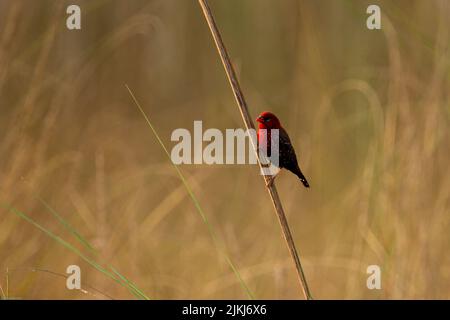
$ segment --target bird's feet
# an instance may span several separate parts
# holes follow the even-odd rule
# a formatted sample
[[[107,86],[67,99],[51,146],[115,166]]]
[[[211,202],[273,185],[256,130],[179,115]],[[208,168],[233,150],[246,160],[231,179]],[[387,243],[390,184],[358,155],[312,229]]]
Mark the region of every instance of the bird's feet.
[[[268,179],[268,181],[266,181],[266,186],[267,188],[271,188],[272,187],[276,176],[270,176]]]

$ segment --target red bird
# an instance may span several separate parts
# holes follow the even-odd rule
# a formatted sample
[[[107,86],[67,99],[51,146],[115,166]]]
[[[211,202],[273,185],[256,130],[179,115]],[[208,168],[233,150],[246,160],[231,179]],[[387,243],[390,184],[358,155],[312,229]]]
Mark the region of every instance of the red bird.
[[[267,146],[267,154],[270,158],[271,148],[271,129],[279,129],[279,167],[280,169],[284,168],[297,175],[305,187],[309,189],[309,184],[302,172],[298,164],[297,158],[289,137],[279,120],[272,112],[264,112],[255,120],[259,123],[257,136],[258,142],[258,146],[265,143]],[[271,176],[267,186],[272,185],[274,180],[280,171],[278,171],[275,175]],[[259,133],[261,129],[266,129],[267,142],[263,140],[264,135]]]

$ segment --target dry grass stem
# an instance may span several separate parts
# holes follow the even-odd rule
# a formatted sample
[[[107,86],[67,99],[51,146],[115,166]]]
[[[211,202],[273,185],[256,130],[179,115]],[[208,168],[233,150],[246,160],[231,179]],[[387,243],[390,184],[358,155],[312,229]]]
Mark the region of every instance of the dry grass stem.
[[[251,129],[255,129],[248,107],[241,89],[235,72],[229,56],[209,6],[206,0],[198,0],[213,37],[220,56],[237,103],[247,130]],[[312,298],[304,272],[301,264],[299,255],[296,248],[283,207],[276,188],[274,184],[270,184],[267,188],[280,223],[285,240],[292,258],[294,262],[297,273],[305,298],[309,300]],[[252,139],[250,139],[258,159],[258,163],[261,169],[263,168],[258,155],[256,142]],[[269,176],[264,176],[266,186],[269,181]]]

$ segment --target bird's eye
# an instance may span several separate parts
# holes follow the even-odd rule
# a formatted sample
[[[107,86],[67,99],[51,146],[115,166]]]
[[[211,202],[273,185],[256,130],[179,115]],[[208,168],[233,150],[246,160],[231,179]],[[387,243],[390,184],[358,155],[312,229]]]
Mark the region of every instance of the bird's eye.
[[[269,122],[270,120],[270,118],[265,118],[264,120],[265,122]]]

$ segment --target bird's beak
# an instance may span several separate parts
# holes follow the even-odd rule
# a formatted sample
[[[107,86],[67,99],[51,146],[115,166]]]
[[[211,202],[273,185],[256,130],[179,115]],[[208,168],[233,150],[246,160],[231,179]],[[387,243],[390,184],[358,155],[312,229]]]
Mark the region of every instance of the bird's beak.
[[[260,115],[256,120],[257,122],[262,123],[265,121],[263,119]]]

